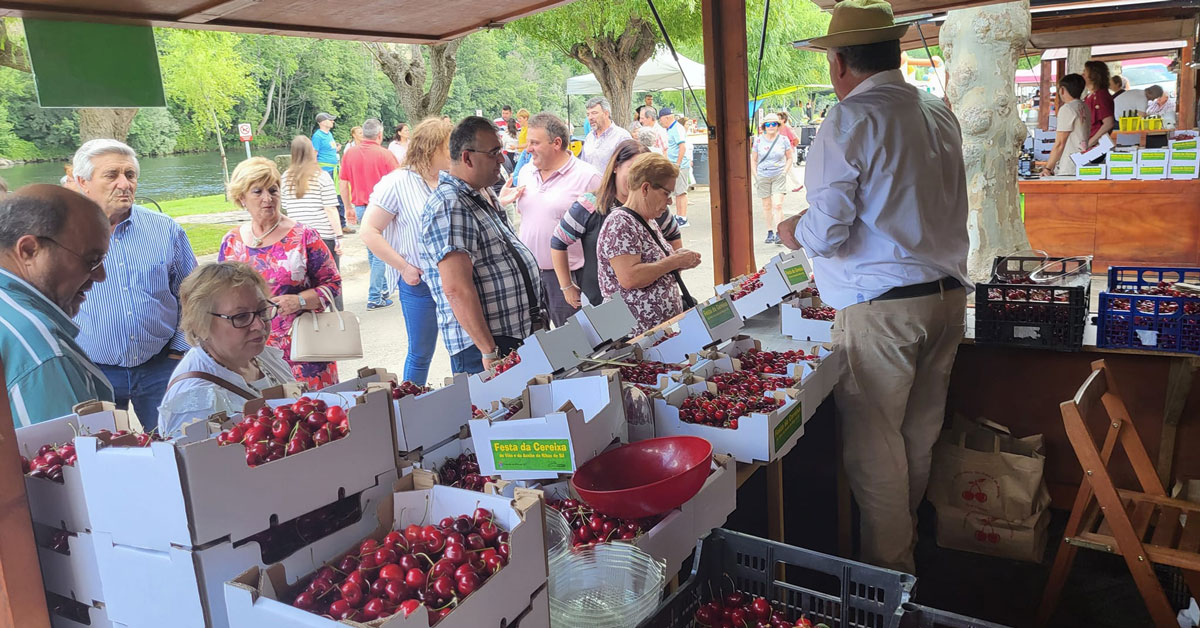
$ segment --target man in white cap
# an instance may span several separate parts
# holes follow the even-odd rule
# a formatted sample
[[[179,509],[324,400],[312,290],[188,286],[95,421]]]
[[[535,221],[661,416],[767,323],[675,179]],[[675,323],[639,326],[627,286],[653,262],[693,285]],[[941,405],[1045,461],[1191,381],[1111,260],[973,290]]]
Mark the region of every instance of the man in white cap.
[[[845,0],[835,5],[827,36],[812,40],[813,45],[827,50],[832,82],[840,102],[830,110],[810,150],[805,178],[810,209],[779,225],[779,236],[790,249],[804,248],[814,259],[814,271],[823,300],[837,309],[833,338],[845,352],[849,364],[835,390],[843,433],[845,467],[861,516],[861,556],[864,561],[914,574],[915,514],[928,482],[932,448],[942,426],[950,373],[963,332],[967,290],[968,205],[960,126],[944,102],[905,83],[900,69],[900,40],[908,26],[895,24],[890,4],[882,0]]]

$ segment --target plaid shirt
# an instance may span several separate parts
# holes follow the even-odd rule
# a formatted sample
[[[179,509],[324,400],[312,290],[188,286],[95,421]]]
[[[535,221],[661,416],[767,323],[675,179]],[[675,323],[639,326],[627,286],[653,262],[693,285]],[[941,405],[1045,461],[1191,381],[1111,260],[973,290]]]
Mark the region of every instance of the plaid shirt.
[[[538,299],[544,299],[537,263],[530,251],[519,239],[489,188],[482,194],[457,177],[441,172],[440,183],[426,201],[421,230],[421,267],[436,304],[439,328],[448,352],[453,355],[473,346],[474,342],[459,323],[445,294],[437,264],[451,252],[462,251],[469,255],[474,268],[473,277],[485,317],[493,334],[523,339],[533,332],[532,313],[535,304],[530,304],[521,268],[522,264]],[[514,259],[505,240],[518,252],[519,257]]]

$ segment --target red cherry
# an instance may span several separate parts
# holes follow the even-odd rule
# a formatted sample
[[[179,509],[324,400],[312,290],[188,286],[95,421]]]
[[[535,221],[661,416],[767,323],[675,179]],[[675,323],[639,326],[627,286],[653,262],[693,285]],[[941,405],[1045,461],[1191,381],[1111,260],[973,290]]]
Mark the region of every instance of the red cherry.
[[[386,611],[386,603],[381,599],[377,597],[373,597],[364,604],[362,610],[362,619],[370,621],[379,617]]]
[[[404,578],[405,570],[397,564],[384,564],[380,570],[379,575],[379,579],[388,580],[402,581]]]
[[[469,595],[479,588],[481,581],[479,576],[474,572],[470,572],[456,576],[455,583],[459,594],[463,596]]]
[[[405,584],[414,589],[423,589],[427,582],[427,577],[425,573],[419,569],[414,568],[409,570],[406,574],[405,579]]]
[[[389,602],[393,604],[398,604],[412,595],[412,590],[401,580],[387,580],[384,589],[385,594]]]
[[[359,606],[363,601],[363,591],[361,585],[353,581],[348,580],[343,583],[339,589],[343,600],[344,600],[353,607]]]
[[[399,604],[399,610],[404,613],[404,617],[408,617],[420,607],[420,602],[415,599],[409,599]]]

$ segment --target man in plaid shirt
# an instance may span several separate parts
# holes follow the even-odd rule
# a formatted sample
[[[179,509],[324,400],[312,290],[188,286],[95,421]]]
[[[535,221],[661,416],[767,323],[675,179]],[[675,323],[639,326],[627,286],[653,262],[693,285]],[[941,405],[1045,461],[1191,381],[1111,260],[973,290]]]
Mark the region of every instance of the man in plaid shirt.
[[[440,174],[440,184],[426,202],[422,233],[421,267],[436,303],[439,329],[451,358],[452,372],[474,374],[490,368],[501,356],[516,349],[525,337],[545,325],[541,307],[544,297],[534,256],[519,239],[490,187],[499,179],[503,154],[495,125],[483,117],[471,116],[459,123],[450,136],[451,169]]]

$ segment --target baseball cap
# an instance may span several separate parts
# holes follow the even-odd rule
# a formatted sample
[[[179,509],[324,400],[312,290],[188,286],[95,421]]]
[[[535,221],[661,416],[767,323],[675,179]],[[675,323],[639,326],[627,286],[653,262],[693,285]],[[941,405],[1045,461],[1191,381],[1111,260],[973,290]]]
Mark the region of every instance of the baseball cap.
[[[659,114],[658,114],[660,118],[669,115],[673,115],[673,110],[669,107],[664,107],[659,110]]]
[[[336,120],[336,117],[330,114],[325,112],[320,112],[316,117],[316,122],[319,123],[328,120]]]

